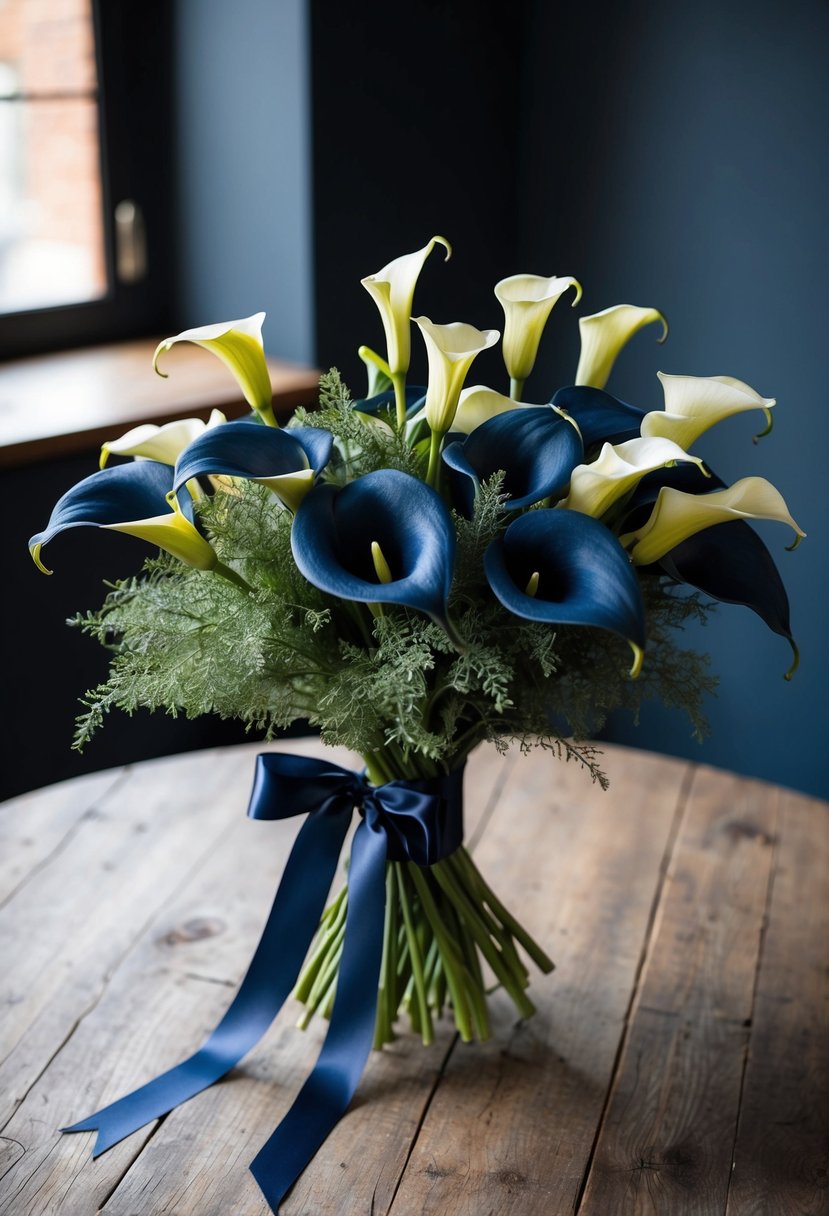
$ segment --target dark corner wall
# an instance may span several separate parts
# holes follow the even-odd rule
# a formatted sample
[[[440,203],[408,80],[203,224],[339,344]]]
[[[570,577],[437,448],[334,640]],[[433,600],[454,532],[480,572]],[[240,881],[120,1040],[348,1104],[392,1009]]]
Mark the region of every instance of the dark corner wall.
[[[416,307],[434,318],[500,326],[500,311],[491,293],[496,279],[517,271],[576,275],[586,288],[581,313],[623,302],[660,306],[672,322],[669,342],[658,348],[647,330],[623,353],[609,388],[648,409],[662,405],[656,371],[734,375],[780,401],[774,433],[755,447],[753,417],[729,420],[703,438],[697,449],[728,482],[753,473],[777,483],[809,537],[796,554],[783,551],[791,537],[782,526],[759,526],[785,578],[804,661],[792,683],[783,682],[790,649],[745,608],[722,605],[705,630],[688,630],[687,645],[710,652],[721,690],[707,707],[713,731],[700,747],[683,718],[653,706],[638,728],[620,714],[608,725],[607,738],[702,760],[829,797],[829,761],[823,738],[829,669],[825,624],[829,579],[825,459],[829,430],[825,371],[827,228],[824,217],[829,178],[825,125],[829,114],[829,7],[821,0],[666,3],[662,0],[569,4],[532,0],[509,4],[413,0],[396,10],[378,0],[351,5],[311,0],[317,358],[323,367],[336,362],[362,392],[362,371],[354,353],[359,342],[380,342],[377,319],[358,279],[440,231],[455,243],[455,258],[445,267],[433,255],[421,281]],[[552,317],[526,398],[540,401],[573,377],[579,348],[576,316],[562,303]],[[477,361],[473,378],[499,386],[503,370],[494,351]]]

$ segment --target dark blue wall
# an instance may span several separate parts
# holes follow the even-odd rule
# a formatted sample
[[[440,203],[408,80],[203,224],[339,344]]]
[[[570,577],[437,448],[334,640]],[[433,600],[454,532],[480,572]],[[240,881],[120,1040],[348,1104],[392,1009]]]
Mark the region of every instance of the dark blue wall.
[[[541,273],[573,273],[584,282],[586,312],[622,301],[661,307],[672,322],[670,341],[659,349],[645,330],[623,356],[610,386],[618,395],[653,408],[662,402],[655,371],[735,375],[778,401],[774,434],[753,447],[753,417],[730,420],[703,438],[696,449],[729,481],[751,473],[765,476],[780,488],[808,537],[796,554],[783,551],[792,535],[780,525],[761,528],[788,585],[803,665],[790,685],[782,681],[789,649],[744,608],[722,606],[707,629],[689,632],[689,642],[710,652],[721,681],[719,696],[708,706],[713,733],[700,749],[681,718],[654,708],[637,728],[617,717],[611,738],[699,759],[826,796],[829,792],[829,752],[825,740],[829,661],[826,628],[829,564],[826,454],[829,447],[829,406],[826,368],[829,157],[825,132],[829,109],[829,7],[822,1],[670,4],[638,0],[603,7],[536,4],[527,34],[521,203],[522,264]],[[572,375],[577,348],[575,319],[560,315],[535,384]]]

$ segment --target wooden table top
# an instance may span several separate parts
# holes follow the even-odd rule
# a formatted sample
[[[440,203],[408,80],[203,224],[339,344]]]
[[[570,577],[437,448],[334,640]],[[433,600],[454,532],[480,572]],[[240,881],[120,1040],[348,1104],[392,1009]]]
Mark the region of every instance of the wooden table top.
[[[488,1044],[461,1045],[445,1023],[428,1050],[408,1033],[369,1061],[355,1101],[283,1205],[287,1216],[422,1216],[554,1216],[812,1214],[828,1211],[826,1111],[828,1074],[829,806],[801,795],[682,761],[607,746],[611,790],[605,795],[578,769],[543,754],[473,757],[466,776],[468,837],[484,875],[557,961],[556,972],[532,979],[537,1016],[519,1023],[500,993],[492,996],[494,1037]],[[295,1029],[298,1007],[290,1002],[265,1039],[229,1077],[92,1162],[93,1134],[59,1135],[57,1129],[92,1112],[190,1054],[219,1019],[248,963],[297,828],[296,822],[256,823],[245,817],[256,745],[154,761],[67,782],[6,803],[0,814],[0,900],[3,910],[0,1052],[0,1211],[9,1216],[230,1216],[265,1216],[267,1209],[246,1167],[287,1109],[318,1053],[323,1028]],[[283,749],[319,755],[319,741],[291,741]]]

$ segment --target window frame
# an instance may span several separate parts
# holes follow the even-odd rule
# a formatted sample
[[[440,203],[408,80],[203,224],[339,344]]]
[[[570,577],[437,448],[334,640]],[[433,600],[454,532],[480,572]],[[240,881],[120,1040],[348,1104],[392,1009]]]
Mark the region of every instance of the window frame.
[[[108,284],[107,294],[95,300],[0,314],[0,360],[148,335],[167,329],[173,312],[171,285],[172,218],[175,212],[172,185],[172,6],[163,0],[91,0],[99,90],[99,135],[104,253]],[[146,236],[147,273],[136,283],[119,283],[115,273],[115,206],[124,199],[134,200],[141,209]]]

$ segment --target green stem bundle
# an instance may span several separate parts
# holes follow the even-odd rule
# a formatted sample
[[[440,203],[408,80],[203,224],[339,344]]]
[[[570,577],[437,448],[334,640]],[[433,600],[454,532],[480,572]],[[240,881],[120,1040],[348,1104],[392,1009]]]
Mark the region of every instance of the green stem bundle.
[[[422,868],[407,862],[387,862],[384,936],[374,1046],[378,1049],[395,1038],[395,1022],[401,1014],[407,1015],[412,1029],[427,1045],[434,1040],[434,1021],[441,1016],[448,999],[458,1032],[464,1041],[489,1038],[486,974],[509,994],[521,1018],[530,1016],[535,1009],[525,992],[530,978],[517,950],[519,946],[544,973],[553,969],[551,960],[494,895],[464,847],[436,865]],[[315,1013],[330,1017],[343,945],[348,893],[345,885],[324,913],[317,938],[293,994],[305,1005],[299,1024],[305,1028]]]

